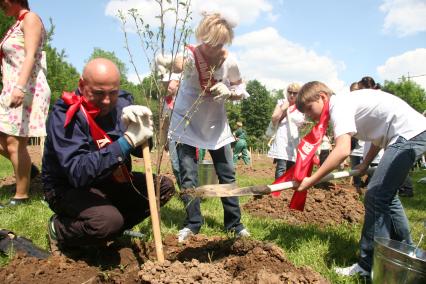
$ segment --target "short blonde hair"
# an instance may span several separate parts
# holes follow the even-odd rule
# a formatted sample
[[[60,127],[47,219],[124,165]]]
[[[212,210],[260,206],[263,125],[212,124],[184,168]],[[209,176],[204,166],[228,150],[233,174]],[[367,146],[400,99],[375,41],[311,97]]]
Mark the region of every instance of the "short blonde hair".
[[[298,92],[299,92],[299,91],[301,87],[298,83],[294,82],[290,84],[289,84],[287,88],[287,91]]]
[[[298,95],[296,99],[296,106],[299,111],[304,112],[304,108],[306,104],[317,100],[320,99],[320,93],[324,93],[329,97],[335,93],[327,86],[323,83],[318,81],[312,81],[303,85],[301,89],[299,91]]]
[[[195,34],[198,41],[208,44],[212,46],[217,46],[221,44],[225,45],[226,44],[231,44],[234,36],[233,30],[229,23],[217,13],[212,14],[204,15],[204,17],[199,24],[196,30]]]

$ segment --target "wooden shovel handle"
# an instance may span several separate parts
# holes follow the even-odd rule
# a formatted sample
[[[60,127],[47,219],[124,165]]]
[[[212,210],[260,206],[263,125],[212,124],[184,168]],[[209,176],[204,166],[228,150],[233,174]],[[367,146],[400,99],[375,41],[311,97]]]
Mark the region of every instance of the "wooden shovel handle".
[[[164,256],[161,235],[159,217],[156,199],[154,187],[154,183],[151,162],[151,158],[148,140],[142,145],[143,149],[143,157],[144,161],[145,171],[147,186],[147,190],[149,203],[154,239],[156,251],[157,259],[159,263],[164,263]]]

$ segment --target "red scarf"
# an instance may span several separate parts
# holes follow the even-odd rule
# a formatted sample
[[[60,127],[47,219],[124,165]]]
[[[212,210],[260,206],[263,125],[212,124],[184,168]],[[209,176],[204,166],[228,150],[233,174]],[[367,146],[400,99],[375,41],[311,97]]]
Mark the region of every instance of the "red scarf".
[[[22,15],[17,18],[17,20],[13,26],[9,28],[9,29],[3,38],[0,43],[0,63],[3,57],[3,49],[2,47],[4,43],[11,35],[16,28],[19,27],[22,21],[28,13],[30,11],[27,11],[22,14]]]
[[[64,126],[65,127],[70,123],[75,114],[78,110],[82,111],[82,112],[86,119],[89,126],[90,131],[92,138],[96,143],[98,150],[112,143],[111,139],[103,129],[98,126],[94,119],[96,118],[100,111],[101,110],[89,102],[87,100],[84,96],[80,95],[76,95],[75,93],[63,92],[62,98],[66,104],[70,106],[66,113],[66,117],[65,121]],[[129,182],[131,179],[130,173],[125,165],[120,165],[113,173],[113,177],[115,181],[120,183]]]
[[[198,72],[200,85],[202,90],[206,95],[210,95],[210,87],[216,84],[218,82],[213,78],[210,67],[209,65],[200,51],[199,48],[195,47],[191,45],[188,45],[187,48],[193,53],[195,62],[195,65]]]
[[[310,133],[303,137],[297,148],[297,154],[296,163],[285,172],[282,176],[275,180],[273,184],[276,184],[294,180],[300,182],[306,177],[311,175],[314,164],[319,164],[318,159],[315,155],[317,149],[320,145],[323,137],[326,133],[330,116],[329,113],[329,101],[324,103],[324,107],[318,123],[313,128]],[[303,211],[307,196],[307,190],[302,191],[295,191],[289,206],[292,209]],[[272,196],[279,196],[281,192],[273,192]]]

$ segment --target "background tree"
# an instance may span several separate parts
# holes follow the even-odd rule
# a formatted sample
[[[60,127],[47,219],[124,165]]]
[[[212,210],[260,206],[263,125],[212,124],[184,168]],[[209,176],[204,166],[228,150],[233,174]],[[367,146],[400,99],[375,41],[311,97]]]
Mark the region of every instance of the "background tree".
[[[247,83],[247,90],[250,95],[248,99],[242,101],[241,106],[241,112],[242,120],[248,135],[248,142],[252,147],[257,148],[264,146],[264,133],[269,123],[274,106],[274,101],[267,90],[266,87],[256,80],[252,80]]]
[[[96,47],[95,47],[91,55],[86,61],[86,63],[93,59],[98,58],[105,58],[110,60],[115,63],[119,70],[122,82],[126,82],[128,81],[127,76],[128,69],[126,65],[116,56],[114,52],[106,51],[100,48]]]
[[[426,109],[426,93],[424,89],[419,85],[415,82],[407,79],[404,76],[401,81],[396,83],[392,81],[385,81],[383,89],[385,91],[393,94],[399,97],[408,103],[412,107],[421,113]]]

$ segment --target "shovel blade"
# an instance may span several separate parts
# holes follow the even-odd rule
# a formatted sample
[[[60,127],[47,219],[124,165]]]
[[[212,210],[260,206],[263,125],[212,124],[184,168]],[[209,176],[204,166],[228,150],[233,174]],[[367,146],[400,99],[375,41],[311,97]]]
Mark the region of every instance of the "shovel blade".
[[[207,197],[232,197],[245,196],[262,195],[270,193],[271,191],[268,185],[264,185],[244,187],[240,188],[235,184],[215,184],[213,185],[205,185],[192,189],[187,189],[182,192],[182,194],[189,195],[193,197],[198,197],[202,198]]]

